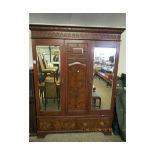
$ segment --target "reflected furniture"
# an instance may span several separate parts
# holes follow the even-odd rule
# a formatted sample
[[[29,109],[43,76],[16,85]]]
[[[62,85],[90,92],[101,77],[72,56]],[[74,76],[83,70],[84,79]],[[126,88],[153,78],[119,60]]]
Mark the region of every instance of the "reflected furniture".
[[[92,97],[93,105],[94,107],[98,107],[101,108],[101,98],[96,92],[92,92]],[[97,99],[98,101],[98,106],[97,103]]]
[[[58,69],[57,67],[51,67],[45,68],[47,67],[47,63],[44,62],[46,61],[42,61],[45,59],[42,59],[41,55],[38,55],[39,65],[40,71],[42,75],[43,77],[44,75],[44,78],[49,75],[52,76],[53,75],[54,76],[54,80],[57,79]]]
[[[119,54],[121,34],[124,30],[123,28],[115,28],[87,27],[65,26],[41,25],[30,25],[31,35],[32,39],[33,65],[34,69],[35,91],[36,106],[37,116],[37,135],[39,136],[51,133],[72,132],[100,131],[105,133],[107,132],[111,133],[112,125],[113,114],[114,104],[114,100],[116,85],[117,74]],[[45,68],[44,70],[42,67],[42,61],[40,56],[37,62],[37,53],[36,46],[59,46],[60,52],[60,86],[59,88],[60,92],[60,104],[59,111],[50,110],[46,108],[46,111],[41,111],[41,106],[39,98],[38,75],[38,68],[37,66],[39,62],[41,67],[41,72],[44,74],[49,73],[49,69]],[[96,111],[92,109],[92,101],[93,79],[93,60],[94,62],[93,53],[95,47],[109,47],[116,48],[115,64],[114,69],[114,73],[112,83],[112,93],[111,104],[110,109],[103,110],[101,109]],[[51,87],[49,82],[47,86],[45,83],[45,91],[51,89],[49,93],[51,93],[54,86]],[[49,98],[45,92],[45,99]]]
[[[58,73],[59,65],[57,66],[55,66],[55,63],[53,67],[49,67],[49,66],[46,60],[45,61],[45,57],[43,57],[43,62],[46,69],[51,69],[50,75],[51,74],[53,74],[54,78],[54,80],[58,80]]]
[[[54,100],[54,104],[56,99],[57,104],[58,103],[58,99],[56,87],[56,83],[53,81],[46,81],[45,79],[45,110],[46,112],[46,107],[48,100],[49,99],[53,99]],[[58,109],[59,109],[59,105],[58,104]]]
[[[60,83],[59,81],[55,81],[55,78],[54,77],[50,77],[48,76],[46,77],[44,82],[38,83],[39,91],[39,96],[41,97],[41,101],[43,105],[44,103],[45,110],[46,112],[46,107],[48,100],[49,99],[53,99],[53,100],[55,104],[55,99],[57,104],[58,104],[58,108],[59,110],[60,95]]]
[[[101,67],[96,67],[95,70],[95,75],[96,75],[100,78],[104,80],[107,84],[107,86],[112,86],[113,73],[108,71],[104,69],[101,69]]]

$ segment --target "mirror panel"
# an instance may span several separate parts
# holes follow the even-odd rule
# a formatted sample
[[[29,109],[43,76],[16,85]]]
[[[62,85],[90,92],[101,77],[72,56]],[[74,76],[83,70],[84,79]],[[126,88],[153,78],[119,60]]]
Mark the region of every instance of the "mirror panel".
[[[58,46],[43,46],[39,45],[37,46],[36,47],[37,60],[38,78],[39,99],[40,103],[40,111],[60,111],[61,109],[60,96],[60,47]]]
[[[95,47],[94,50],[94,54],[93,73],[93,79],[92,98],[92,110],[110,110],[111,106],[112,91],[114,72],[115,62],[116,48],[111,48]]]

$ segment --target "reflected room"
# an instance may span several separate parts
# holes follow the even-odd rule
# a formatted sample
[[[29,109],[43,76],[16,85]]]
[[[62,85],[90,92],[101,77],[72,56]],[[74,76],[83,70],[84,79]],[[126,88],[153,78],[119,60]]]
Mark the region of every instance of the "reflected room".
[[[112,89],[113,84],[114,68],[115,64],[115,60],[116,48],[111,48],[95,47],[94,50],[94,55],[93,74],[93,82],[92,101],[92,110],[107,110],[111,108]]]
[[[61,106],[60,105],[60,64],[60,51],[59,46],[42,46],[38,45],[40,46],[36,46],[37,56],[38,78],[39,98],[40,104],[40,111],[60,111]]]

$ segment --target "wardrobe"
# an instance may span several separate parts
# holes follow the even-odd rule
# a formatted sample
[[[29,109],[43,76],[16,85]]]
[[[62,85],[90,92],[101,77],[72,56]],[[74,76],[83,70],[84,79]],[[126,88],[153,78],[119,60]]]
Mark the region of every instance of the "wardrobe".
[[[122,28],[114,28],[92,27],[63,26],[47,25],[31,25],[29,27],[31,32],[34,74],[35,96],[35,101],[37,129],[37,135],[40,136],[51,133],[72,132],[77,132],[100,131],[106,133],[112,133],[112,124],[114,104],[119,57],[119,53],[121,40],[121,33],[125,30]],[[109,91],[111,94],[107,101],[105,100],[107,97],[105,92],[95,86],[100,87],[100,84],[94,82],[95,80],[104,84],[107,92]],[[109,63],[109,59],[104,59],[109,53],[114,49],[114,63]],[[101,49],[107,52],[101,58],[98,56],[94,57],[94,51]],[[102,77],[102,72],[105,64],[110,65],[108,67],[112,68],[111,72],[104,73],[103,78]],[[108,101],[109,103],[109,108],[104,107]],[[104,104],[98,107],[97,106],[100,101]],[[112,79],[108,79],[107,75],[112,75]],[[105,84],[110,82],[110,86]],[[97,71],[99,67],[101,71]]]

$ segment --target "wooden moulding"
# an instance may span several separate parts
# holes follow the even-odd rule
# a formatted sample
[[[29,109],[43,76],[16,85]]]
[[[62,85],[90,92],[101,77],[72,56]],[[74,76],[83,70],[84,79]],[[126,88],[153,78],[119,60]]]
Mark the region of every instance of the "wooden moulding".
[[[33,40],[35,38],[41,39],[45,38],[60,39],[72,39],[81,40],[79,39],[86,40],[99,40],[116,41],[120,41],[120,35],[124,30],[124,28],[112,28],[94,27],[84,27],[66,26],[62,26],[44,25],[29,25],[30,29],[32,32],[31,36],[32,36]]]

